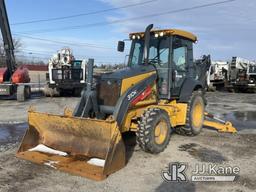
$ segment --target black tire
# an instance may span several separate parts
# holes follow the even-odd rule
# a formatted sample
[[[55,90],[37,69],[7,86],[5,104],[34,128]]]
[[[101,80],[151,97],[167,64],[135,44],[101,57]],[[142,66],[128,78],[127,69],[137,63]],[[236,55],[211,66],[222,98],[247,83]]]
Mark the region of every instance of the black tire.
[[[43,91],[45,96],[47,97],[51,97],[60,96],[60,91],[58,91],[55,87],[54,89],[50,88],[48,84],[44,86],[44,91]]]
[[[175,128],[175,130],[178,134],[183,135],[189,136],[193,136],[197,135],[201,132],[203,125],[204,120],[205,100],[204,98],[201,90],[199,90],[193,92],[188,102],[187,111],[186,122],[184,126],[179,126]],[[196,108],[197,105],[198,106],[198,104],[200,109],[198,114],[195,112]],[[194,114],[197,114],[199,118],[195,118]]]
[[[26,99],[26,95],[25,86],[23,85],[19,85],[17,88],[17,101],[22,102],[24,102]]]
[[[141,117],[141,120],[138,125],[138,129],[136,133],[136,137],[137,143],[144,151],[149,152],[153,154],[156,154],[162,152],[166,148],[169,143],[171,134],[171,127],[169,117],[167,113],[163,110],[156,108],[150,108],[152,109],[147,109]],[[158,136],[154,135],[156,134],[156,129],[160,131]]]
[[[235,92],[234,88],[227,88],[227,91],[231,93],[235,93]]]
[[[52,96],[51,92],[52,94],[51,87],[50,89],[48,85],[45,85],[43,91],[43,92],[46,97],[50,97]]]
[[[234,92],[237,93],[241,93],[242,92],[241,89],[237,88],[234,88]]]
[[[82,89],[80,88],[74,88],[73,91],[73,96],[76,97],[81,97],[81,95]]]
[[[25,86],[25,97],[26,99],[30,99],[31,97],[31,87],[29,86]]]
[[[211,84],[209,85],[207,85],[207,91],[210,92],[215,92],[216,91],[216,87]]]
[[[31,98],[31,87],[29,86],[19,85],[17,88],[17,101],[22,102],[26,101],[26,100]]]

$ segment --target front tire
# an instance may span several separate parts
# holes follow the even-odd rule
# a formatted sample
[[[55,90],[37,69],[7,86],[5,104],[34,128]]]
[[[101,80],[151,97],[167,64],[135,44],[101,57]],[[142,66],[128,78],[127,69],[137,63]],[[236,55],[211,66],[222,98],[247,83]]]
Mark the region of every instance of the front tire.
[[[31,87],[29,86],[19,85],[17,88],[17,101],[22,102],[26,101],[26,100],[31,98]]]
[[[171,134],[171,127],[169,117],[167,113],[163,110],[156,108],[149,108],[151,109],[147,109],[141,117],[141,120],[138,126],[138,129],[136,133],[136,137],[138,145],[145,151],[150,153],[155,154],[162,152],[166,148],[169,143]]]

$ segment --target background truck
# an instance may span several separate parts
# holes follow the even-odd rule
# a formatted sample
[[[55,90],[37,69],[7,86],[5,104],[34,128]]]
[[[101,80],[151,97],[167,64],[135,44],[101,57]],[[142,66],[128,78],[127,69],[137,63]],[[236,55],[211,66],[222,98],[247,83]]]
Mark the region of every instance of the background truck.
[[[232,91],[239,92],[255,92],[256,90],[256,62],[246,59],[239,57],[233,57],[231,63],[230,62],[229,75],[229,80],[228,89]]]
[[[17,66],[15,61],[14,50],[13,40],[12,38],[8,17],[4,0],[0,0],[0,26],[4,45],[5,53],[5,61],[6,67],[2,68],[0,68],[0,98],[14,98],[16,97],[18,101],[23,101],[28,98],[30,97],[31,91],[29,84],[30,80],[28,69],[22,66]]]
[[[229,63],[226,61],[212,61],[212,63],[210,69],[210,82],[213,88],[214,87],[216,89],[220,89],[224,87],[225,85],[226,80],[227,82],[228,77]]]
[[[82,90],[85,85],[86,71],[86,62],[83,60],[76,60],[70,48],[63,48],[54,55],[53,56],[49,61],[48,68],[48,72],[46,75],[47,84],[44,89],[44,92],[46,96],[60,96],[69,94],[75,96],[80,96]]]

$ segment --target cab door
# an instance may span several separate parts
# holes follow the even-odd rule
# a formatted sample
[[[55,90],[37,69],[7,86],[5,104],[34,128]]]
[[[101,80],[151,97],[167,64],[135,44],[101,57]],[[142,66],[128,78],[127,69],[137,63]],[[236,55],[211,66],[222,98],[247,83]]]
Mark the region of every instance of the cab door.
[[[156,38],[152,40],[151,40],[149,52],[149,62],[155,66],[157,70],[158,79],[157,83],[158,95],[160,99],[169,99],[170,95],[170,86],[169,82],[170,76],[170,37],[166,36],[167,37]]]
[[[181,88],[186,78],[189,74],[189,69],[190,65],[193,65],[193,56],[192,43],[189,41],[185,39],[181,39],[180,37],[173,37],[172,42],[171,64],[171,66],[172,76],[170,85],[171,84],[172,86],[171,91],[171,95],[175,97],[178,97],[180,93]]]

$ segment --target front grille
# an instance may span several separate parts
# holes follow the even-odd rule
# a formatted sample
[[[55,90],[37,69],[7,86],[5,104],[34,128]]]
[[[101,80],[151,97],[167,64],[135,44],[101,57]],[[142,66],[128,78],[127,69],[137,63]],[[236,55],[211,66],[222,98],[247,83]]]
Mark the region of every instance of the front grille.
[[[99,84],[97,85],[98,101],[99,105],[115,106],[118,100],[120,93],[120,85],[121,85],[120,81],[116,80],[100,80]]]
[[[52,75],[53,81],[79,81],[83,80],[83,70],[81,69],[52,69]]]
[[[249,78],[252,79],[256,80],[256,75],[250,75]]]

